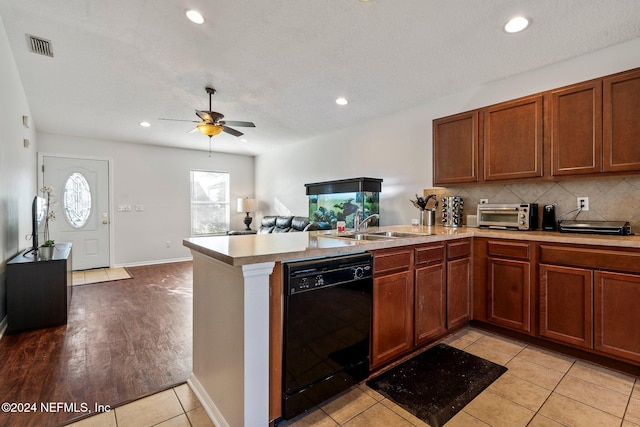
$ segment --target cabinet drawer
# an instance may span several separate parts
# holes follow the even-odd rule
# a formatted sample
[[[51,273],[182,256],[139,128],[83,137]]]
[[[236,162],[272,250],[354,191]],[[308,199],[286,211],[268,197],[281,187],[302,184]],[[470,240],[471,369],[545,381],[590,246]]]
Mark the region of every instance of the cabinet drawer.
[[[419,265],[424,264],[440,262],[444,260],[445,254],[445,247],[444,243],[435,244],[426,246],[420,246],[415,248],[415,265]]]
[[[465,240],[449,242],[447,244],[447,259],[450,260],[458,258],[466,257],[470,256],[471,252],[471,242],[470,238]]]
[[[393,271],[406,270],[410,267],[412,260],[412,249],[407,248],[399,250],[397,249],[377,251],[372,251],[374,258],[374,274],[377,275],[384,273]]]
[[[609,250],[593,247],[568,247],[548,245],[540,245],[540,263],[582,267],[636,273],[640,273],[640,252],[636,251]]]
[[[488,252],[489,256],[495,256],[525,260],[530,260],[530,249],[531,245],[526,243],[509,242],[499,241],[488,241]]]

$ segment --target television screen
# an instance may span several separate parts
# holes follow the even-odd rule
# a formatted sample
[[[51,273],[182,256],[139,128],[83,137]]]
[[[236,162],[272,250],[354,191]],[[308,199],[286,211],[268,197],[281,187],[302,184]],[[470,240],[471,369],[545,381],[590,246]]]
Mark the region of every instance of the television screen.
[[[37,250],[39,245],[38,244],[38,232],[39,228],[44,221],[47,209],[47,203],[46,199],[42,197],[37,196],[33,198],[32,209],[32,250]]]

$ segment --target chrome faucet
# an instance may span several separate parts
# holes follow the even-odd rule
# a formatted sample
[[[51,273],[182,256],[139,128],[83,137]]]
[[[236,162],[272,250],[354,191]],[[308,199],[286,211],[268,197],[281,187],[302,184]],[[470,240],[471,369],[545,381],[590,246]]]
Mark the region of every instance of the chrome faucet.
[[[354,232],[360,232],[361,228],[364,226],[365,230],[368,226],[368,223],[375,218],[379,218],[379,214],[372,214],[360,221],[360,209],[357,209],[357,210],[354,216]]]

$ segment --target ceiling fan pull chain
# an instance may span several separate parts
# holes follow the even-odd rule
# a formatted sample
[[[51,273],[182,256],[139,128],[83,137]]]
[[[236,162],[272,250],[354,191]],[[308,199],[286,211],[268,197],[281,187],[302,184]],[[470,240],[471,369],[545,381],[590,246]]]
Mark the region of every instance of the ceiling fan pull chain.
[[[211,156],[211,136],[209,136],[209,159]]]

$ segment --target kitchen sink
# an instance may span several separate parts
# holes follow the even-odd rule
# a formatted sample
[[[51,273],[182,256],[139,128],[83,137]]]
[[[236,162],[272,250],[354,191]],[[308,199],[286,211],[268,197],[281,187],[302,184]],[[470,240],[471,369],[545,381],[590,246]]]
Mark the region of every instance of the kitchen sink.
[[[384,240],[390,240],[394,238],[392,236],[388,236],[369,233],[355,233],[351,234],[343,234],[337,235],[334,237],[343,238],[358,240],[377,240],[375,241]]]
[[[397,238],[401,238],[418,237],[428,235],[424,233],[413,233],[393,231],[373,231],[369,232],[359,232],[355,233],[339,234],[333,237],[352,239],[355,240],[369,240],[373,241],[388,240],[392,240]]]
[[[394,238],[399,238],[418,237],[428,235],[428,233],[419,233],[421,234],[415,233],[406,232],[390,231],[374,231],[366,234],[370,234],[368,235],[382,236]]]

